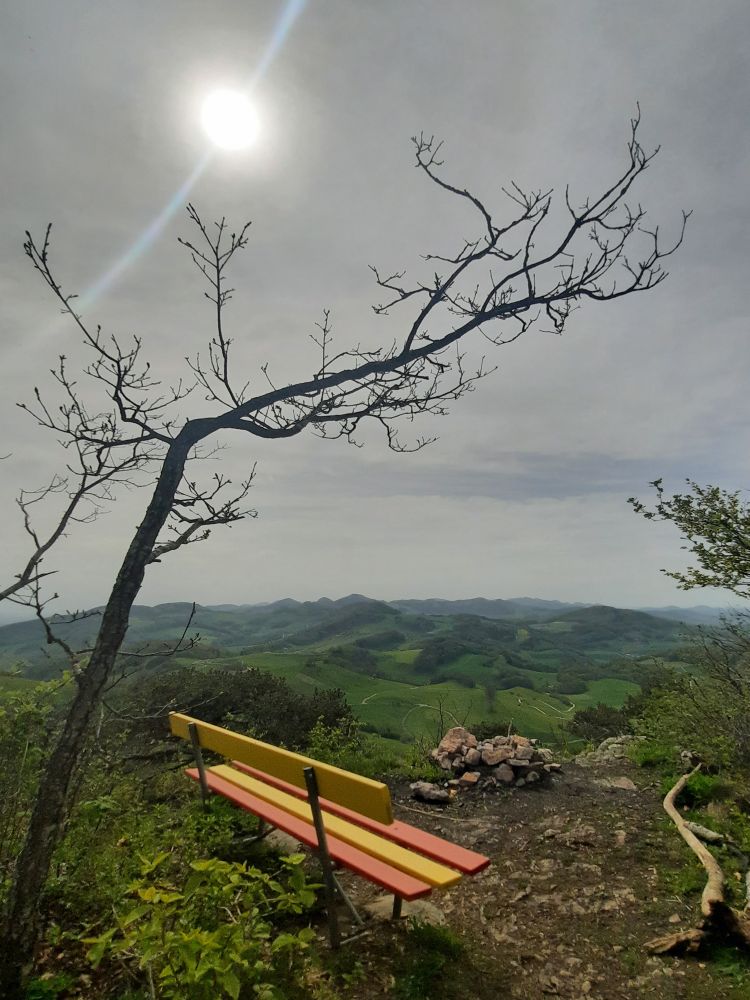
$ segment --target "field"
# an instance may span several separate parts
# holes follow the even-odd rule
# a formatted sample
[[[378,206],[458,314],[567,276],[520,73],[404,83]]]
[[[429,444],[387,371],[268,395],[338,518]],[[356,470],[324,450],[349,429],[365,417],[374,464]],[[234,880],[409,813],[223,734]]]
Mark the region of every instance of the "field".
[[[430,614],[352,595],[339,601],[297,602],[285,600],[268,606],[198,608],[192,623],[202,638],[195,647],[174,658],[164,654],[184,630],[192,609],[184,604],[134,607],[127,636],[133,649],[153,651],[143,662],[145,672],[173,671],[176,667],[235,669],[254,666],[285,679],[298,693],[327,688],[341,689],[365,730],[401,744],[425,736],[434,740],[438,731],[456,723],[502,732],[512,724],[519,733],[552,740],[577,710],[601,702],[618,708],[665,655],[675,664],[676,651],[689,634],[681,624],[638,612],[601,606],[561,609],[550,612],[549,619],[503,620],[462,613]],[[8,670],[0,676],[0,695],[58,675],[64,663],[39,651],[43,639],[36,621],[0,627],[0,665],[19,666],[24,678]],[[96,619],[55,624],[74,647],[86,646]]]
[[[484,687],[480,686],[469,688],[455,681],[428,684],[375,677],[320,661],[310,663],[309,654],[265,652],[238,657],[233,662],[224,656],[219,662],[204,661],[203,668],[221,665],[255,667],[284,678],[298,692],[325,687],[341,688],[362,724],[391,739],[409,742],[420,736],[434,738],[443,719],[443,725],[490,723],[501,733],[511,722],[516,730],[531,737],[552,738],[576,708],[587,707],[601,701],[617,706],[638,689],[636,684],[612,678],[590,681],[587,692],[565,697],[521,687],[495,692],[490,706]],[[410,651],[398,650],[397,658]]]
[[[34,681],[23,677],[5,674],[0,674],[0,701],[5,695],[25,690],[29,690],[34,687]]]

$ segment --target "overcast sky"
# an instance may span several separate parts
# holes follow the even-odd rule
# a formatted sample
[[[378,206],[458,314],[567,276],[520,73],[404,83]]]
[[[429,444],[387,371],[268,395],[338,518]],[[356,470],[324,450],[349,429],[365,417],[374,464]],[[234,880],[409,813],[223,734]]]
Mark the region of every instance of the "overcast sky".
[[[367,433],[365,449],[305,436],[273,443],[227,439],[220,467],[236,478],[258,462],[252,498],[259,516],[151,567],[138,603],[184,600],[239,603],[362,592],[375,597],[541,597],[627,605],[725,603],[721,591],[680,592],[658,570],[682,565],[678,533],[634,516],[625,500],[660,475],[674,491],[688,478],[746,489],[750,407],[746,306],[750,220],[750,7],[745,0],[633,0],[626,4],[580,0],[378,0],[309,0],[253,89],[263,128],[256,145],[246,152],[215,152],[188,195],[206,218],[252,219],[251,244],[232,272],[236,294],[229,315],[240,370],[257,385],[266,360],[278,381],[310,375],[317,361],[307,334],[329,306],[339,346],[402,335],[409,313],[374,318],[370,305],[380,300],[367,264],[393,270],[416,266],[425,252],[447,252],[476,230],[475,220],[414,170],[410,136],[421,130],[443,137],[447,178],[478,193],[502,217],[504,183],[572,190],[579,200],[610,182],[624,163],[629,119],[640,100],[643,144],[663,147],[635,194],[668,238],[677,234],[681,207],[694,213],[667,282],[649,294],[579,309],[562,337],[535,332],[493,354],[500,369],[442,418],[424,417],[414,433],[439,435],[439,442],[415,455],[392,455],[379,435]],[[139,334],[158,373],[173,378],[212,335],[210,308],[177,236],[190,230],[180,210],[148,242],[142,238],[206,153],[198,115],[202,98],[216,86],[246,87],[266,54],[285,5],[274,0],[30,2],[4,5],[0,35],[2,225],[0,229],[2,372],[2,488],[4,576],[11,576],[26,550],[13,498],[19,488],[41,486],[64,461],[54,440],[14,407],[38,386],[51,389],[48,371],[59,353],[81,359],[75,328],[65,322],[21,252],[23,232],[54,222],[53,253],[65,287],[90,293],[139,240],[146,245],[106,288],[85,298],[85,317],[122,336]],[[75,530],[50,559],[65,608],[103,602],[147,497],[126,493],[100,522]]]

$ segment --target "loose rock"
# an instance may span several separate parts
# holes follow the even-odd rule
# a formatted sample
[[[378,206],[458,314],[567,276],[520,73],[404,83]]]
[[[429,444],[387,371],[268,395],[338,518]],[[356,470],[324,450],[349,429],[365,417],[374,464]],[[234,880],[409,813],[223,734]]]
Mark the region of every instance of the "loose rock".
[[[441,788],[436,784],[424,781],[420,781],[410,784],[413,796],[418,799],[427,802],[449,802],[451,798],[450,792],[447,789]]]

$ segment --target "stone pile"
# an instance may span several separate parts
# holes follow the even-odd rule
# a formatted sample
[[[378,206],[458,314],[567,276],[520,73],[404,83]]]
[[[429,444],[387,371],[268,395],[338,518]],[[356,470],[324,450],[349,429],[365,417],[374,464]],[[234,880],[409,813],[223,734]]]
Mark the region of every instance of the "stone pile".
[[[583,766],[616,765],[621,765],[628,757],[629,752],[633,745],[644,739],[644,737],[629,735],[621,735],[607,738],[603,741],[593,750],[582,753],[575,757],[575,763]]]
[[[426,782],[416,782],[411,787],[415,797],[428,801],[449,801],[452,790],[463,788],[509,786],[520,787],[548,779],[550,774],[561,770],[561,765],[554,761],[554,754],[550,749],[538,746],[538,741],[519,735],[496,736],[480,741],[464,727],[454,727],[448,731],[430,755],[431,759],[448,774],[445,786]]]

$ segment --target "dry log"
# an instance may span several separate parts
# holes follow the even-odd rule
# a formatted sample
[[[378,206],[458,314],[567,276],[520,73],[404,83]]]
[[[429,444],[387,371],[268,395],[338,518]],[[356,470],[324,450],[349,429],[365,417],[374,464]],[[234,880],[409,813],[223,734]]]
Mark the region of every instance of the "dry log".
[[[663,807],[687,845],[700,861],[706,871],[707,879],[701,898],[701,911],[703,919],[697,927],[654,939],[646,943],[646,949],[655,954],[695,952],[708,936],[724,938],[743,947],[750,948],[750,913],[747,907],[744,912],[737,911],[727,904],[724,897],[724,877],[721,867],[716,859],[696,835],[694,824],[689,824],[680,814],[675,804],[678,796],[688,781],[701,768],[700,763],[690,773],[682,776],[663,799]],[[699,828],[702,833],[713,833],[703,828]]]
[[[646,944],[646,948],[653,954],[688,954],[697,952],[707,936],[707,932],[700,928],[696,927],[666,935],[652,940]]]
[[[725,839],[724,835],[710,829],[699,824],[688,821],[685,821],[685,827],[701,840],[707,843],[714,843],[721,846]]]

